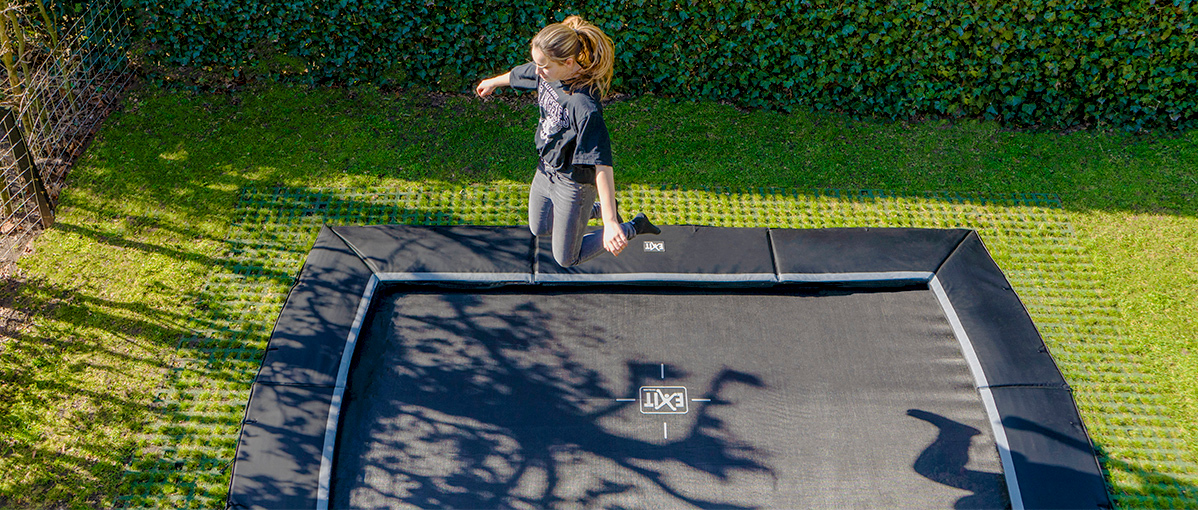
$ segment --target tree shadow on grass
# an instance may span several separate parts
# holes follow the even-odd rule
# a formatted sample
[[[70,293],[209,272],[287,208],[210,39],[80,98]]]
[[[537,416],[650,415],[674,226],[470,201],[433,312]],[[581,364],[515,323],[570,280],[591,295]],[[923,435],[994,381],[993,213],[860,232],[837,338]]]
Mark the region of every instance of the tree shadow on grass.
[[[125,203],[166,210],[186,219],[173,226],[193,239],[210,235],[178,224],[224,218],[222,208],[237,202],[237,189],[304,180],[317,187],[346,173],[375,179],[425,179],[475,183],[478,174],[521,179],[536,157],[527,155],[526,131],[498,132],[490,137],[460,137],[461,131],[477,132],[477,122],[507,125],[492,118],[470,120],[476,114],[470,103],[413,118],[403,115],[413,107],[386,97],[387,105],[354,100],[349,92],[332,100],[343,118],[362,111],[364,117],[378,114],[400,128],[398,135],[382,135],[368,122],[349,126],[375,145],[393,149],[378,159],[386,164],[352,163],[360,155],[323,151],[324,141],[342,128],[328,124],[325,97],[295,99],[301,107],[282,115],[272,105],[251,101],[213,112],[198,107],[209,98],[171,97],[165,102],[189,103],[164,116],[154,108],[121,114],[130,120],[128,133],[107,129],[90,150],[86,164],[99,168],[73,183],[110,204],[93,213],[101,217],[129,216]],[[1146,175],[1146,170],[1118,175],[1118,180],[1079,176],[1079,172],[1044,172],[1040,157],[1060,153],[1075,158],[1083,173],[1096,174],[1087,163],[1114,156],[1140,158],[1126,144],[1116,147],[1085,133],[1058,139],[1027,154],[1014,154],[1027,142],[1021,135],[966,128],[965,133],[929,127],[928,132],[977,138],[974,142],[920,145],[919,137],[904,136],[909,126],[875,128],[834,120],[840,126],[827,133],[810,129],[804,116],[780,117],[802,129],[789,137],[793,143],[825,135],[834,139],[839,131],[843,143],[814,144],[814,151],[796,152],[789,146],[779,146],[785,154],[754,158],[776,164],[748,177],[737,171],[718,171],[718,167],[739,167],[739,155],[716,143],[689,158],[711,168],[688,167],[666,174],[664,165],[677,163],[678,146],[694,139],[687,133],[714,120],[720,129],[751,130],[755,120],[721,105],[692,123],[675,124],[648,139],[635,129],[638,122],[661,127],[648,108],[627,108],[610,116],[615,141],[624,140],[623,157],[631,163],[621,169],[619,183],[658,184],[663,181],[690,186],[806,186],[811,181],[826,187],[1022,191],[1070,193],[1068,207],[1157,212],[1163,210],[1193,215],[1195,184],[1192,174]],[[934,169],[908,163],[875,165],[881,174],[855,164],[851,173],[830,166],[839,160],[836,147],[866,151],[862,159],[872,164],[877,154],[936,153]],[[1125,183],[1157,180],[1151,189],[1169,191],[1170,196],[1148,200],[1127,192]],[[114,240],[119,245],[184,258],[190,256],[184,248]],[[522,163],[492,163],[460,148],[479,145],[504,148],[487,156]],[[163,160],[162,151],[185,148],[193,155],[191,161]],[[263,143],[242,147],[233,133],[250,132]],[[499,112],[504,122],[536,114],[527,109]],[[294,136],[302,126],[327,126],[321,136]],[[954,167],[954,161],[976,161],[986,171],[964,170]],[[484,167],[482,174],[460,172],[476,162]],[[716,140],[728,134],[717,129],[702,135]],[[450,126],[458,130],[457,138],[438,135]],[[272,275],[288,279],[294,274],[278,270]],[[978,149],[991,156],[985,162],[976,157]],[[172,228],[169,222],[159,221],[150,226]],[[1049,169],[1074,166],[1048,162]],[[437,160],[441,163],[416,165],[421,160]],[[1074,155],[1079,146],[1093,147]],[[229,150],[229,138],[238,151]],[[151,137],[161,144],[145,143]],[[130,337],[147,338],[143,332]]]
[[[137,301],[123,301],[102,297],[102,289],[65,288],[40,278],[7,284],[0,299],[0,306],[8,310],[20,310],[28,323],[6,323],[0,343],[0,475],[0,506],[41,507],[63,504],[99,505],[119,485],[119,474],[134,447],[135,433],[150,418],[153,393],[164,372],[166,355],[186,329],[187,317]]]
[[[156,254],[170,257],[180,262],[191,261],[207,266],[216,265],[217,259],[197,253],[178,249],[168,246],[162,246],[149,244],[108,235],[94,229],[61,222],[55,224],[54,229],[87,238],[99,243],[117,248],[131,248],[145,253]]]
[[[1160,508],[1194,509],[1198,507],[1198,485],[1152,468],[1148,463],[1135,463],[1113,458],[1107,455],[1100,445],[1097,445],[1099,455],[1109,480],[1111,471],[1121,471],[1135,478],[1139,485],[1126,484],[1122,486],[1124,492],[1115,492],[1108,484],[1108,489],[1117,507],[1125,507],[1148,506]]]

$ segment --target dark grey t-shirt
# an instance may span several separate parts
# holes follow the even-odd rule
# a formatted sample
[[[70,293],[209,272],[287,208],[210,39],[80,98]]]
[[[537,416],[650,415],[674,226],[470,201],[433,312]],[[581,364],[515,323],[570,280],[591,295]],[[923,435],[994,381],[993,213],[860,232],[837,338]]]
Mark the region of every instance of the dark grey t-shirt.
[[[610,139],[602,114],[601,104],[588,87],[571,92],[569,86],[559,82],[552,83],[541,80],[537,74],[535,62],[516,67],[511,71],[510,86],[523,90],[537,90],[540,110],[540,119],[535,139],[541,162],[546,168],[563,173],[579,183],[594,183],[594,165],[612,166]]]

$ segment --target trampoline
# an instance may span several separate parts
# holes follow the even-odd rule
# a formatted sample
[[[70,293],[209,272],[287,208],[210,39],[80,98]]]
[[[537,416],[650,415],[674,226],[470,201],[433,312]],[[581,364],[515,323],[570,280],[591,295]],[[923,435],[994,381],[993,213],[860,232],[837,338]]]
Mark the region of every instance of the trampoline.
[[[1027,312],[974,231],[954,229],[777,229],[664,226],[662,235],[637,237],[620,257],[604,256],[572,269],[555,265],[547,239],[537,240],[523,227],[423,227],[391,226],[323,228],[276,323],[248,404],[232,472],[228,506],[240,508],[1110,508],[1102,472],[1070,392]]]

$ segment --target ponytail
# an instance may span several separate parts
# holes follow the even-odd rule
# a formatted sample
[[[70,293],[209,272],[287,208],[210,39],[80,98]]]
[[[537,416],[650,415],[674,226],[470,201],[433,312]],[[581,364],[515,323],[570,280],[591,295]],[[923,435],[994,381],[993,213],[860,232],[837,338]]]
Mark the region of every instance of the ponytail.
[[[572,89],[591,87],[597,92],[600,98],[606,96],[610,89],[614,68],[614,45],[611,39],[596,26],[577,16],[570,16],[562,22],[549,25],[544,28],[533,38],[531,45],[539,49],[549,57],[557,61],[563,61],[571,57],[577,62],[581,69],[577,77],[571,79],[568,83]]]

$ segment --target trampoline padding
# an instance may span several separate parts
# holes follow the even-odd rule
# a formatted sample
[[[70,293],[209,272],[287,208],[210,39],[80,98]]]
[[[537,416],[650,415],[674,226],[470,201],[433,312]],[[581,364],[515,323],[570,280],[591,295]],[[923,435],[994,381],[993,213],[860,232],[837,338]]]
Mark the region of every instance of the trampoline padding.
[[[989,387],[1000,387],[1008,385],[1066,387],[1065,381],[1022,303],[976,233],[971,232],[944,264],[937,275],[976,352]]]
[[[880,273],[934,273],[970,231],[962,229],[899,229],[836,228],[815,230],[803,229],[770,229],[770,236],[780,282],[826,281],[819,275],[874,275],[874,279],[892,278]]]
[[[333,385],[358,303],[372,272],[347,245],[326,226],[321,232],[305,263],[299,279],[291,292],[276,324],[257,381],[266,383],[323,386]]]
[[[328,436],[335,380],[356,316],[373,300],[364,292],[375,283],[457,282],[489,283],[528,283],[675,283],[732,286],[748,283],[767,285],[794,274],[929,272],[932,292],[950,318],[957,338],[966,338],[979,361],[974,379],[995,402],[989,423],[1001,422],[1010,448],[1012,461],[1026,507],[1109,507],[1102,474],[1063,379],[1024,307],[974,232],[909,229],[837,229],[830,231],[777,231],[683,226],[663,228],[663,235],[638,237],[618,259],[606,254],[577,268],[562,269],[553,261],[547,238],[535,245],[523,227],[421,227],[387,226],[323,228],[279,317],[253,388],[232,471],[229,499],[230,507],[307,508],[329,503],[317,501],[322,450]],[[940,428],[939,438],[909,464],[927,481],[952,485],[954,462],[960,458],[960,440],[975,430],[989,436],[976,417],[962,422],[955,412],[911,406],[901,420],[917,420]],[[711,332],[734,328],[736,339],[763,337],[742,331],[792,312],[758,310],[764,322],[740,316],[704,326],[712,314],[700,314],[664,330]],[[624,305],[617,317],[649,311],[668,314],[690,305],[691,299],[663,307],[659,304]],[[667,365],[635,363],[626,367],[642,378],[663,378]],[[754,370],[790,359],[798,351],[790,350],[745,364]],[[817,381],[819,389],[808,396],[839,403],[831,387]],[[690,349],[690,340],[644,343],[653,348]],[[813,493],[833,498],[853,491],[825,487]],[[695,359],[747,361],[747,357],[732,355]],[[811,345],[839,350],[846,342],[820,342]],[[434,324],[450,327],[459,320],[448,314]],[[876,415],[861,411],[862,424],[877,421]],[[700,454],[693,465],[701,467],[711,464]],[[461,305],[476,306],[467,292]],[[790,412],[772,423],[790,423]],[[660,242],[647,252],[644,241]],[[855,373],[854,363],[837,366]],[[624,335],[642,336],[640,327]],[[645,501],[631,500],[627,505],[644,506]],[[719,309],[740,307],[740,300]],[[900,292],[911,288],[887,284]],[[976,497],[956,502],[968,506]],[[827,441],[800,444],[817,447]]]
[[[229,498],[230,508],[310,508],[316,496],[321,453],[333,388],[319,388],[254,384],[238,448],[233,470]]]
[[[1070,391],[1058,388],[1009,387],[992,389],[1013,455],[1015,470],[1021,480],[1050,480],[1052,483],[1029,483],[1020,485],[1025,508],[1113,508],[1107,493],[1101,470],[1094,455],[1092,445],[1082,424],[1077,418],[1076,406]],[[1061,409],[1074,409],[1074,414],[1063,413]]]
[[[709,275],[712,282],[731,283],[775,282],[776,278],[772,256],[769,249],[768,228],[721,228],[683,225],[679,226],[661,226],[661,235],[640,235],[631,240],[627,248],[617,257],[606,253],[580,265],[563,269],[553,258],[551,239],[546,237],[539,240],[537,255],[536,281],[544,283],[570,282],[657,282],[680,281],[701,282]]]
[[[360,227],[336,227],[335,231],[360,252],[382,274],[413,276],[432,273],[445,275],[466,273],[496,275],[519,275],[522,281],[531,281],[533,242],[534,238],[527,227],[470,227],[452,226],[422,227],[391,225]]]

